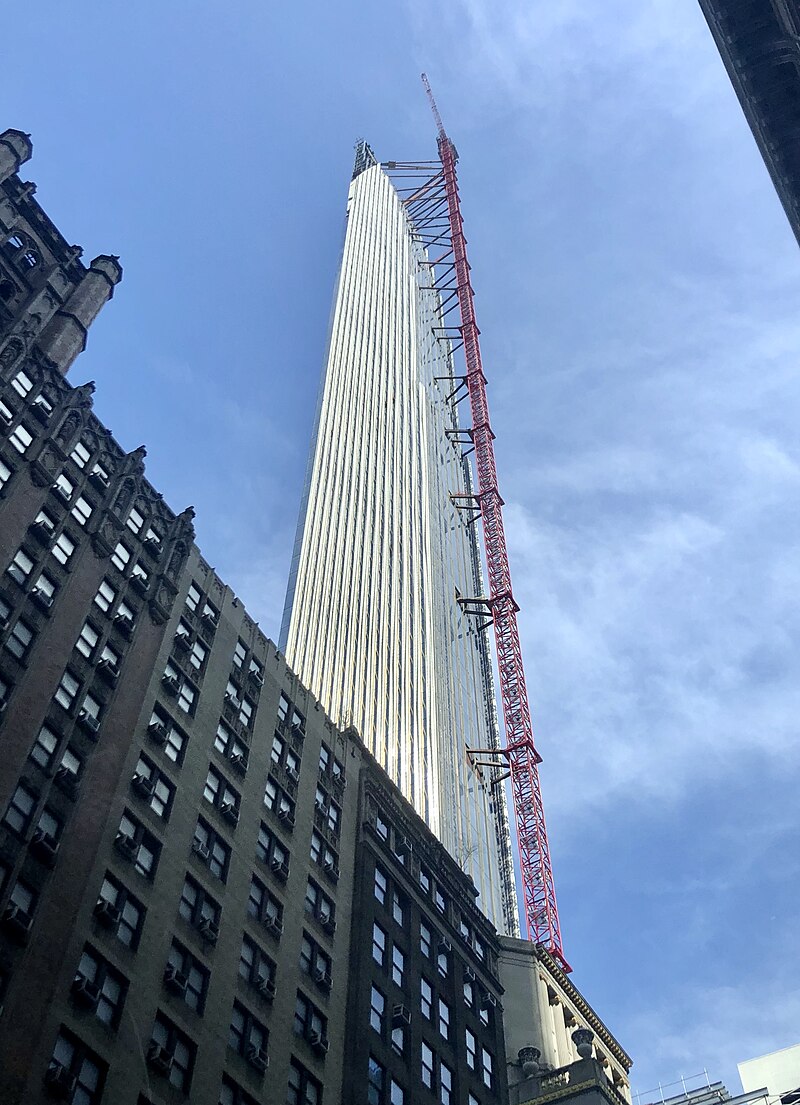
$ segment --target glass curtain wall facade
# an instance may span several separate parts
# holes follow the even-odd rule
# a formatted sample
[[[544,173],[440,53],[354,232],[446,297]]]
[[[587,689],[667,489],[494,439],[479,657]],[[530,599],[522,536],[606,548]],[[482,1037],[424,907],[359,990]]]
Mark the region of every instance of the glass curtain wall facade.
[[[471,469],[452,431],[458,428],[451,350],[433,329],[442,325],[440,299],[425,247],[420,243],[395,187],[366,144],[360,144],[349,194],[345,241],[334,306],[327,359],[285,607],[280,643],[290,665],[340,726],[354,725],[374,755],[480,890],[480,905],[501,931],[517,933],[518,921],[504,785],[471,764],[466,750],[498,747],[498,728],[491,661],[485,634],[455,600],[484,593],[476,526],[450,502],[451,492],[471,489]]]

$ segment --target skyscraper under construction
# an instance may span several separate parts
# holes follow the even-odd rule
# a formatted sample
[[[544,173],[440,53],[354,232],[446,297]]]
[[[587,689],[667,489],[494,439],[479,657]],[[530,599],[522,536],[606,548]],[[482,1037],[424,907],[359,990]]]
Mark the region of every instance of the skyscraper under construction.
[[[472,616],[468,598],[485,594],[475,516],[460,509],[459,494],[474,487],[466,434],[458,419],[459,388],[442,298],[425,238],[406,199],[414,191],[413,174],[378,163],[368,144],[359,142],[347,208],[347,226],[315,431],[280,637],[289,663],[338,724],[354,726],[382,765],[479,888],[482,907],[500,928],[515,935],[518,924],[503,773],[469,752],[499,748],[494,682],[484,623]]]

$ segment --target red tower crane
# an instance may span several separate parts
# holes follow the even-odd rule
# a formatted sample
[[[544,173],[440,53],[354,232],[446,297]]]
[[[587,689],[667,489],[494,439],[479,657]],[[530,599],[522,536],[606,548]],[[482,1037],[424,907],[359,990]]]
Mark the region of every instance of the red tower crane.
[[[474,450],[478,485],[476,494],[454,496],[463,506],[481,515],[489,586],[488,598],[467,600],[473,613],[476,602],[493,622],[506,741],[500,752],[508,764],[513,797],[528,938],[544,946],[566,971],[570,971],[563,949],[538,768],[541,759],[535,747],[517,623],[518,607],[513,596],[494,453],[485,378],[483,370],[456,173],[457,152],[446,133],[427,78],[423,72],[422,79],[437,126],[443,200],[436,215],[436,198],[429,188],[416,192],[442,222],[449,222],[450,249],[435,263],[447,262],[449,290],[457,303],[460,319],[459,333],[466,366],[465,384],[469,395],[472,425],[468,433]]]

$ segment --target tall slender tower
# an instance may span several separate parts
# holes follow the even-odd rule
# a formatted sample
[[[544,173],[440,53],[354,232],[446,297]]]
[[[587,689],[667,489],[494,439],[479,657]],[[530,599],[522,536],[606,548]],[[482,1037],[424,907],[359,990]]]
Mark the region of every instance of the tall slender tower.
[[[355,726],[376,757],[478,887],[482,907],[500,929],[512,935],[519,931],[503,774],[498,768],[479,764],[468,750],[499,748],[495,693],[485,629],[470,613],[462,598],[484,593],[475,518],[459,509],[457,494],[473,484],[457,412],[458,389],[433,266],[426,247],[386,169],[363,141],[359,143],[348,199],[346,236],[334,304],[328,353],[281,630],[281,645],[291,666],[339,724]]]

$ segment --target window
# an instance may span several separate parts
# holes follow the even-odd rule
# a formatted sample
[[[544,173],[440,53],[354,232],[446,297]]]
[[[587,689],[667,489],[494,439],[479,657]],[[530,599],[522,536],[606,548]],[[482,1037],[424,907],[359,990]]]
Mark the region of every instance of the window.
[[[248,746],[221,721],[217,728],[214,744],[215,749],[232,760],[241,757],[241,763],[246,766],[249,756]]]
[[[91,984],[99,991],[99,998],[95,1010],[96,1017],[109,1027],[114,1028],[118,1026],[128,987],[128,981],[90,945],[86,945],[80,960],[73,985],[82,979]]]
[[[169,1083],[184,1092],[189,1092],[196,1051],[196,1046],[188,1037],[159,1011],[155,1019],[152,1032],[152,1042],[165,1050],[172,1060],[168,1076]]]
[[[219,1099],[219,1105],[257,1105],[256,1100],[231,1079],[227,1075],[223,1075]]]
[[[203,796],[205,800],[225,813],[226,808],[238,813],[240,794],[234,789],[214,766],[210,765],[208,769],[206,782],[204,787]]]
[[[389,832],[389,827],[387,823],[380,814],[376,814],[375,826],[377,834],[381,840],[386,841],[388,840]]]
[[[66,475],[62,473],[58,477],[52,489],[64,502],[70,502],[75,490],[75,485]]]
[[[286,1101],[286,1105],[322,1105],[322,1087],[319,1081],[312,1076],[309,1071],[293,1057],[290,1062]]]
[[[283,692],[281,692],[279,700],[278,711],[278,719],[282,722],[286,721],[291,704]]]
[[[91,458],[91,452],[89,448],[84,442],[79,440],[75,446],[70,456],[72,460],[78,468],[83,469]]]
[[[84,624],[81,630],[75,647],[86,659],[91,659],[99,640],[99,633],[87,620]]]
[[[374,894],[379,903],[384,905],[386,900],[387,886],[387,878],[381,868],[376,866],[374,880]]]
[[[475,996],[475,989],[473,981],[470,979],[465,979],[463,988],[464,1000],[467,1007],[471,1009],[474,1008]]]
[[[475,1095],[469,1092],[468,1097],[468,1105],[480,1105],[479,1101]]]
[[[235,647],[233,658],[233,662],[236,667],[241,669],[243,666],[246,658],[247,648],[246,644],[239,638]]]
[[[78,681],[69,669],[67,669],[61,679],[55,695],[55,701],[61,705],[66,711],[71,711],[74,706],[80,686]]]
[[[127,528],[134,534],[139,534],[144,523],[144,518],[140,512],[134,507],[131,510],[126,521]]]
[[[23,913],[30,917],[33,915],[38,899],[38,894],[36,890],[30,886],[22,879],[18,879],[14,885],[9,896],[9,904],[15,906]]]
[[[439,950],[437,956],[437,966],[438,972],[443,978],[447,978],[449,967],[449,956],[447,946],[442,946],[444,942],[440,942]]]
[[[137,580],[143,585],[139,590],[146,591],[149,585],[150,573],[141,562],[137,562],[132,569],[131,578],[133,580]]]
[[[274,873],[283,881],[289,875],[289,852],[265,824],[261,821],[258,836],[256,850],[257,858],[263,863],[270,866]]]
[[[476,934],[474,938],[473,946],[476,954],[481,961],[484,961],[486,953],[484,944]]]
[[[62,533],[56,540],[51,549],[52,554],[56,560],[64,566],[66,566],[75,550],[76,544],[66,533]]]
[[[163,744],[163,752],[170,760],[179,765],[182,763],[188,738],[186,734],[164,713],[157,709],[152,714],[148,730],[158,738],[158,742]]]
[[[33,440],[33,436],[23,424],[19,424],[11,433],[9,437],[9,441],[20,454],[24,455],[31,444]]]
[[[404,955],[402,951],[397,945],[393,945],[392,950],[392,978],[394,983],[400,987],[403,985],[404,959]]]
[[[195,830],[193,842],[193,850],[207,865],[212,874],[224,882],[226,881],[230,861],[231,849],[203,818],[199,818]]]
[[[279,935],[282,931],[283,905],[268,891],[266,887],[256,876],[252,876],[248,898],[247,912],[250,916],[266,925]]]
[[[447,898],[441,889],[437,885],[434,897],[436,907],[442,914],[446,914],[447,908]]]
[[[34,636],[34,630],[26,623],[22,619],[18,619],[11,631],[5,643],[5,648],[20,661],[24,660],[31,646]]]
[[[140,792],[156,815],[166,821],[169,817],[175,792],[175,788],[147,756],[140,754],[133,779],[133,785],[138,788]]]
[[[187,593],[186,604],[187,608],[192,611],[196,611],[202,597],[201,591],[194,582],[192,582]]]
[[[39,605],[48,608],[54,600],[57,589],[57,585],[46,572],[41,572],[32,590],[32,597],[39,602]]]
[[[12,386],[22,398],[26,398],[33,387],[33,382],[27,374],[21,370],[11,381]]]
[[[121,601],[118,606],[116,615],[114,620],[116,626],[129,637],[134,627],[136,616],[136,612],[125,601]]]
[[[310,856],[312,860],[324,869],[332,878],[337,879],[339,870],[338,861],[338,853],[325,841],[317,830],[312,830]]]
[[[74,1105],[100,1105],[107,1066],[81,1041],[66,1029],[62,1027],[56,1040],[52,1057],[48,1068],[47,1077],[51,1078],[62,1069],[74,1077],[76,1082],[71,1098]]]
[[[12,470],[4,461],[0,460],[0,492],[4,488],[11,478],[13,474]]]
[[[423,955],[430,959],[432,950],[432,933],[429,927],[421,921],[420,926],[420,950]]]
[[[371,989],[370,1018],[370,1025],[382,1038],[384,1026],[385,1002],[385,997],[379,989],[373,985]]]
[[[120,541],[116,546],[112,554],[111,559],[112,564],[121,572],[125,572],[131,560],[131,551]]]
[[[265,787],[264,803],[267,808],[275,812],[282,821],[290,828],[294,825],[294,803],[277,783],[270,774]]]
[[[254,707],[253,703],[246,697],[241,701],[238,717],[241,724],[248,728],[251,726],[252,722]]]
[[[30,754],[30,758],[44,770],[49,770],[52,765],[60,737],[50,726],[44,725],[40,730]]]
[[[484,1027],[488,1027],[490,1022],[490,1006],[488,1004],[482,1004],[479,1011],[480,1020]]]
[[[326,774],[330,765],[331,755],[330,749],[323,742],[320,749],[319,766],[319,774]]]
[[[175,975],[179,976],[177,989],[181,989],[180,983],[185,983],[183,990],[183,999],[189,1007],[202,1014],[204,1007],[210,973],[182,944],[173,939],[167,961],[167,969],[165,973],[165,981]]]
[[[258,987],[263,983],[270,981],[274,982],[276,968],[276,964],[259,946],[249,935],[244,934],[241,947],[238,974],[248,983],[253,986]]]
[[[340,810],[339,806],[331,799],[327,792],[321,785],[317,785],[315,799],[315,808],[323,817],[328,830],[332,834],[336,836],[339,832]]]
[[[218,925],[222,907],[188,874],[183,885],[179,907],[179,913],[182,918],[194,927],[198,927],[204,922],[211,922]]]
[[[421,991],[421,1011],[424,1017],[430,1020],[432,1019],[432,1010],[433,994],[432,987],[428,981],[423,977],[420,983]]]
[[[390,1105],[404,1105],[404,1091],[400,1086],[393,1078],[390,1083]]]
[[[421,1079],[424,1085],[429,1089],[433,1089],[434,1069],[434,1053],[428,1044],[423,1041],[421,1047]]]
[[[451,1105],[453,1084],[453,1075],[451,1070],[445,1063],[440,1061],[440,1100],[443,1105]]]
[[[399,925],[403,926],[405,922],[405,905],[404,900],[398,891],[394,890],[392,897],[392,913],[394,921]]]
[[[383,966],[385,962],[386,942],[386,934],[382,928],[377,923],[373,923],[372,950],[372,955],[373,959],[378,965]]]
[[[315,1005],[301,992],[297,990],[295,1011],[293,1023],[293,1032],[309,1040],[314,1033],[321,1038],[327,1036],[327,1019]]]
[[[85,526],[93,511],[93,505],[83,496],[79,496],[74,505],[71,511],[71,515],[81,526]]]
[[[5,708],[9,699],[13,687],[14,686],[0,675],[0,709]]]
[[[189,662],[196,670],[200,671],[205,663],[208,653],[208,649],[200,641],[196,641],[192,644],[189,656]]]
[[[450,1026],[450,1006],[441,998],[439,998],[438,1005],[438,1014],[439,1032],[445,1040],[449,1038]]]
[[[385,1071],[383,1066],[374,1056],[370,1055],[369,1059],[368,1074],[368,1105],[382,1105],[383,1099],[383,1091],[385,1079]]]
[[[166,692],[177,699],[177,704],[182,710],[190,715],[194,713],[196,692],[192,684],[185,678],[177,667],[170,661],[166,665],[162,683]]]
[[[3,819],[4,824],[19,836],[24,836],[31,823],[38,799],[37,795],[23,784],[19,784],[13,794]]]
[[[145,542],[159,550],[163,541],[163,537],[156,529],[151,526],[149,526],[146,531],[145,536]]]
[[[491,1089],[493,1085],[493,1061],[491,1053],[485,1048],[481,1048],[482,1066],[482,1075],[484,1084]]]
[[[21,586],[25,585],[34,567],[34,561],[23,549],[19,549],[7,569],[7,574]]]
[[[465,1031],[466,1047],[466,1059],[468,1067],[474,1071],[477,1064],[477,1041],[475,1036],[468,1027]]]
[[[262,685],[264,669],[263,664],[253,657],[251,657],[249,666],[248,673],[258,685]]]
[[[401,1056],[405,1055],[406,1043],[406,1031],[404,1026],[400,1025],[396,1025],[392,1028],[391,1037],[391,1046],[393,1051],[397,1054]]]
[[[150,879],[154,877],[161,848],[160,844],[152,833],[126,810],[122,816],[116,838],[117,849],[125,858],[134,863],[135,869],[146,878]]]
[[[57,817],[49,807],[45,807],[40,814],[37,824],[37,829],[57,842],[60,838],[63,828],[63,823],[59,817]]]
[[[101,887],[96,914],[104,901],[116,912],[103,914],[109,922],[108,926],[125,946],[135,949],[138,945],[146,913],[145,909],[141,902],[128,891],[127,887],[107,871]]]
[[[331,898],[324,893],[314,880],[309,878],[305,897],[304,906],[305,911],[317,918],[328,931],[332,931],[335,924],[335,905]]]
[[[82,771],[83,762],[80,756],[76,754],[71,747],[67,747],[63,753],[59,769],[56,774],[57,780],[62,769],[69,778],[70,785],[75,785]]]
[[[299,964],[301,971],[313,979],[315,983],[325,989],[329,989],[331,984],[332,961],[330,956],[325,952],[309,934],[304,931],[300,950]]]
[[[117,596],[117,592],[105,578],[101,583],[98,591],[94,599],[95,604],[105,613],[108,613]]]
[[[234,1001],[233,1009],[229,1032],[228,1043],[233,1050],[244,1056],[252,1049],[259,1051],[266,1058],[268,1035],[267,1028],[243,1005],[238,1001]]]

